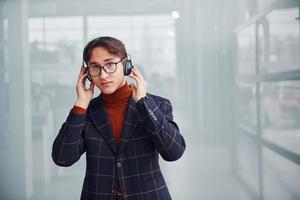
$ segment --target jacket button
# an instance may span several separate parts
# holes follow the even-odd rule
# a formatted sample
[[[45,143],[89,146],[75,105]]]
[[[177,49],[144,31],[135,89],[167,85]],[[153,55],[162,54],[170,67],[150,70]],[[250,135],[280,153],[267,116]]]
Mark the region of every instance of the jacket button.
[[[122,165],[119,161],[117,164],[117,167],[121,167]]]

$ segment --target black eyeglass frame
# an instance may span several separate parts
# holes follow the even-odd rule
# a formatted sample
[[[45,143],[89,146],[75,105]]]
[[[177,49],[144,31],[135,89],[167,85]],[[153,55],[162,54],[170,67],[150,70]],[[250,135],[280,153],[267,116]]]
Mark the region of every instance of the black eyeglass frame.
[[[121,59],[120,61],[116,62],[110,62],[102,66],[103,65],[96,65],[91,67],[88,65],[87,64],[87,69],[90,75],[90,76],[95,77],[101,74],[102,69],[103,69],[105,73],[109,74],[113,74],[117,69],[117,65],[125,59],[125,58]],[[92,75],[89,70],[89,69],[93,67],[98,68],[100,69],[97,75]],[[113,71],[109,72],[106,70],[105,66],[110,65],[108,64],[113,64],[115,65],[115,69]]]

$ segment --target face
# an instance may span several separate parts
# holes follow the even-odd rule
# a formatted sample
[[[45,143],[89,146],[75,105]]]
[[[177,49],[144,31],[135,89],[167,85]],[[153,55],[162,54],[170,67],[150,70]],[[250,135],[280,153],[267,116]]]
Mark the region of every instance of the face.
[[[107,74],[103,69],[102,67],[101,72],[98,76],[92,76],[93,83],[94,83],[97,88],[99,88],[102,93],[107,94],[111,94],[115,92],[120,87],[126,83],[123,70],[123,65],[121,61],[120,63],[120,58],[110,53],[104,48],[100,47],[97,47],[92,49],[90,58],[89,63],[88,61],[89,66],[100,65],[102,66],[108,63],[114,62],[119,62],[117,65],[117,68],[115,72],[111,74]]]

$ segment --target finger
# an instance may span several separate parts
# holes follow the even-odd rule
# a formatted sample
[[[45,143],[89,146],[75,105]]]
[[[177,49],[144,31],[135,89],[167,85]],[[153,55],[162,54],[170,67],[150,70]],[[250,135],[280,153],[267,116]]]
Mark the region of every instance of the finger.
[[[135,81],[138,87],[145,87],[146,83],[146,82],[136,75],[134,75],[133,73],[128,76],[132,78],[135,80]]]
[[[85,73],[81,75],[78,80],[79,82],[83,82],[81,81],[86,78],[87,74],[88,73]]]
[[[142,80],[144,80],[143,76],[142,75],[139,70],[135,67],[132,69],[132,72],[136,75]]]
[[[83,75],[85,71],[85,67],[81,66],[81,67],[78,77],[82,76],[82,73]]]
[[[78,82],[80,80],[85,73],[85,69],[82,67],[78,76]]]
[[[80,76],[82,77],[79,77],[77,84],[84,85],[85,85],[85,79],[87,75],[87,73],[84,74]]]
[[[137,83],[138,84],[142,81],[137,75],[132,72],[130,72],[132,73],[128,76],[134,79]]]
[[[137,89],[137,86],[133,83],[130,84],[130,85],[134,93]]]

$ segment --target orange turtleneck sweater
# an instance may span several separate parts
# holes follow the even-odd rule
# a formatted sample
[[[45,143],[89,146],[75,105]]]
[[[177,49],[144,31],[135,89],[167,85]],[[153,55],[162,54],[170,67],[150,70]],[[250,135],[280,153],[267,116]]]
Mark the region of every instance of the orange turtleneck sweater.
[[[124,85],[117,89],[114,93],[110,94],[105,94],[101,93],[101,96],[104,102],[105,107],[110,121],[111,122],[113,135],[115,139],[117,146],[119,146],[121,139],[121,135],[123,127],[125,115],[127,108],[129,100],[132,94],[132,90],[126,81]],[[86,109],[76,106],[75,105],[71,111],[77,114],[82,114],[86,113]]]

